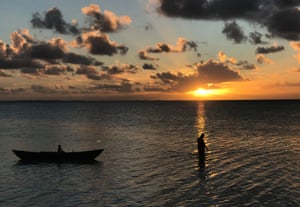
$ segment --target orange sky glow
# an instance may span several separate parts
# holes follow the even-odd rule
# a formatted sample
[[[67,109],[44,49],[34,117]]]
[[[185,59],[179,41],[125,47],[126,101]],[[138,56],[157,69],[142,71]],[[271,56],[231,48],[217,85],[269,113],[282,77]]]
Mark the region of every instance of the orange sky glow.
[[[175,1],[163,0],[134,0],[124,4],[117,0],[107,1],[101,0],[97,2],[78,0],[73,1],[71,6],[69,2],[55,1],[40,1],[38,5],[31,0],[21,6],[19,1],[14,0],[3,3],[3,17],[0,22],[0,100],[175,100],[229,100],[262,99],[300,99],[300,13],[298,1],[233,1],[223,0],[202,1],[182,0],[178,5]],[[23,8],[16,12],[16,7]]]

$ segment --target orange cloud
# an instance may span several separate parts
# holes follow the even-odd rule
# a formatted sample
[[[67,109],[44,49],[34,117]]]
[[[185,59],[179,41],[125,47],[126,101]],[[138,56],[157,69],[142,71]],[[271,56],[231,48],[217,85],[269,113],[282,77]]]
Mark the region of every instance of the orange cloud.
[[[268,58],[264,55],[262,54],[260,54],[256,56],[256,58],[257,62],[261,64],[265,63],[267,64],[271,64],[274,62],[272,60]]]
[[[290,42],[290,46],[296,51],[299,53],[295,56],[296,57],[299,63],[300,63],[300,42]]]
[[[114,13],[110,11],[106,10],[102,13],[100,8],[99,5],[95,4],[90,5],[82,8],[82,13],[90,17],[89,22],[89,28],[84,28],[87,30],[99,30],[103,32],[113,32],[118,30],[127,26],[131,23],[131,18],[128,16],[118,16]]]

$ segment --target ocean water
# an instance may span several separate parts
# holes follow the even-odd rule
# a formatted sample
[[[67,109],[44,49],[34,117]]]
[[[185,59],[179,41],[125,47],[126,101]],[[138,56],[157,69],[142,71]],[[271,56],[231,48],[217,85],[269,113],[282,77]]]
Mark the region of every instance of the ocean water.
[[[300,101],[213,101],[209,102],[4,102],[0,104],[0,206],[134,206],[288,206],[300,206]],[[11,149],[18,149],[34,151],[55,151],[60,143],[65,151],[75,151],[104,148],[104,152],[98,157],[96,163],[67,163],[63,164],[49,163],[23,163],[12,153]],[[201,132],[205,133],[205,141],[208,147],[204,166],[198,163],[196,138]]]

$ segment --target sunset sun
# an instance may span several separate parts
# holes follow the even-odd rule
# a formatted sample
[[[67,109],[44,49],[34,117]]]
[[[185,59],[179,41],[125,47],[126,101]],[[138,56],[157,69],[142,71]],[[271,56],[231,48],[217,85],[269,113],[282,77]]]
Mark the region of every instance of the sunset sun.
[[[227,93],[228,93],[228,89],[212,89],[200,88],[195,89],[197,90],[190,91],[187,93],[196,97],[210,97],[212,98],[217,96],[224,95]]]
[[[211,89],[207,89],[199,88],[197,89],[191,93],[195,96],[207,96],[212,95],[216,92],[215,91]]]

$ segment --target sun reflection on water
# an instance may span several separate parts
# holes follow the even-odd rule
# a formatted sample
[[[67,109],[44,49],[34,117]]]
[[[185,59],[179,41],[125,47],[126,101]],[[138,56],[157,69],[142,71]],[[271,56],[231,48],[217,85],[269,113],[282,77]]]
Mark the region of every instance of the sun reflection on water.
[[[206,128],[206,122],[205,115],[204,110],[205,112],[204,102],[200,102],[198,103],[197,116],[197,120],[195,124],[195,125],[197,129],[197,133],[198,137],[199,137],[201,133],[205,133],[206,131],[205,126]]]

